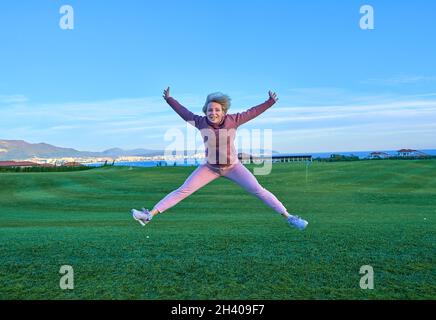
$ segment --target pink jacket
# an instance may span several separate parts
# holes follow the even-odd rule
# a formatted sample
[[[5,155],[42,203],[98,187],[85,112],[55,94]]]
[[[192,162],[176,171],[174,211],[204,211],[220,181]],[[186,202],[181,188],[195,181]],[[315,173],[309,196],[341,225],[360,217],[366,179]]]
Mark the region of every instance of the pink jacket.
[[[234,141],[236,136],[236,129],[241,125],[253,119],[268,109],[275,103],[274,99],[270,98],[262,104],[253,107],[243,112],[234,114],[226,114],[220,124],[216,125],[211,123],[206,116],[200,116],[193,113],[183,106],[174,98],[170,97],[166,101],[180,117],[194,126],[201,132],[205,146],[206,155],[208,164],[219,167],[232,165],[238,162],[237,152],[234,145]]]

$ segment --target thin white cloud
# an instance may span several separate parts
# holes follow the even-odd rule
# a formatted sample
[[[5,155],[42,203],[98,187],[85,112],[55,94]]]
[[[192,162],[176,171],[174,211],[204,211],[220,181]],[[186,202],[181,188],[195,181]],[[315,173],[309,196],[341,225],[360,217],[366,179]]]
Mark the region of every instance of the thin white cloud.
[[[365,119],[372,121],[378,120],[391,121],[401,118],[409,121],[414,118],[425,117],[436,122],[436,101],[428,102],[423,102],[412,101],[408,102],[400,102],[387,105],[346,106],[323,107],[307,108],[292,107],[286,108],[278,108],[263,114],[260,118],[255,120],[257,125],[265,125],[301,123],[311,123],[323,121],[350,121],[352,120],[361,121]]]
[[[431,76],[411,75],[398,75],[388,78],[374,78],[362,81],[361,82],[362,84],[385,85],[394,85],[411,84],[421,82],[431,82],[436,81],[436,76]]]
[[[78,125],[60,125],[58,126],[54,126],[47,128],[47,130],[52,131],[57,131],[74,130],[82,128]]]
[[[398,124],[385,124],[382,128],[379,124],[368,123],[366,124],[359,124],[351,125],[335,126],[324,128],[298,129],[278,130],[274,130],[274,134],[279,135],[292,136],[296,137],[302,135],[307,136],[307,135],[319,137],[329,133],[341,133],[339,134],[348,133],[359,132],[360,135],[362,132],[378,134],[383,133],[390,132],[394,134],[400,132],[404,133],[411,132],[436,132],[436,123],[420,124],[404,124],[399,127]]]
[[[0,106],[5,105],[15,104],[24,103],[28,101],[27,97],[26,97],[23,95],[0,95]]]
[[[281,130],[273,130],[273,148],[279,150],[290,152],[312,152],[347,151],[382,150],[407,148],[420,149],[428,149],[435,148],[434,139],[436,135],[436,123],[430,123],[425,124],[417,123],[385,123],[381,124],[371,123],[362,124],[335,126],[324,128],[308,128]]]

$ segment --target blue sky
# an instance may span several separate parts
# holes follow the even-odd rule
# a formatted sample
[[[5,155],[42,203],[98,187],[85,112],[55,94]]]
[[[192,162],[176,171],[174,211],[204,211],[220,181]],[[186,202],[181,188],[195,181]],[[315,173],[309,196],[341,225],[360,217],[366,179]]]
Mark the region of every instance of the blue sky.
[[[271,109],[242,128],[273,129],[273,149],[284,152],[350,151],[407,148],[436,148],[436,11],[436,1],[354,1],[228,0],[106,1],[5,0],[0,2],[0,139],[22,139],[33,143],[42,142],[84,150],[100,151],[111,147],[163,149],[170,143],[163,138],[170,128],[184,128],[184,123],[161,98],[162,90],[169,85],[173,96],[196,113],[200,113],[206,94],[221,90],[232,97],[232,112],[241,111],[266,100],[268,90],[276,90],[280,101]],[[360,7],[366,3],[374,7],[375,30],[363,30],[359,28]],[[60,6],[70,4],[74,10],[74,30],[62,30],[59,26]]]

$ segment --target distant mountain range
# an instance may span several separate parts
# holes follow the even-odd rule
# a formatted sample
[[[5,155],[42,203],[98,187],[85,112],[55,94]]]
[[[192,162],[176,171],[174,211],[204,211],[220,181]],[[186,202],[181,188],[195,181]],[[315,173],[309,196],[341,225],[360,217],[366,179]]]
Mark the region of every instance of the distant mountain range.
[[[164,154],[163,150],[138,149],[130,150],[125,150],[118,148],[109,149],[102,152],[96,152],[80,151],[70,148],[57,147],[49,144],[43,143],[32,144],[22,140],[0,140],[0,160],[22,160],[34,157],[43,158],[78,157],[109,157],[114,158],[124,156],[151,156]]]
[[[113,148],[100,152],[79,151],[71,148],[63,148],[44,143],[38,143],[34,144],[21,140],[0,140],[0,161],[13,160],[26,160],[33,157],[42,158],[56,158],[69,157],[80,158],[105,157],[116,158],[124,156],[151,156],[164,155],[165,151],[163,150],[142,149],[124,150],[120,148]],[[192,154],[192,151],[184,151],[188,154]],[[263,148],[258,152],[263,153]],[[278,151],[271,151],[275,154]]]

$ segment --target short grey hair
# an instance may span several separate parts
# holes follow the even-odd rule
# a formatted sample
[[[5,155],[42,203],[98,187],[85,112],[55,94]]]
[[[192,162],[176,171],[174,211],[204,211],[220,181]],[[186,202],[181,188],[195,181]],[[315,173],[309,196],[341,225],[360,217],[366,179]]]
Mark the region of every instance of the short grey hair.
[[[212,93],[207,96],[206,101],[203,107],[202,111],[206,114],[208,105],[210,102],[214,102],[219,103],[222,107],[224,113],[228,113],[227,112],[230,107],[231,102],[231,98],[227,95],[220,92],[214,92],[216,93]]]

